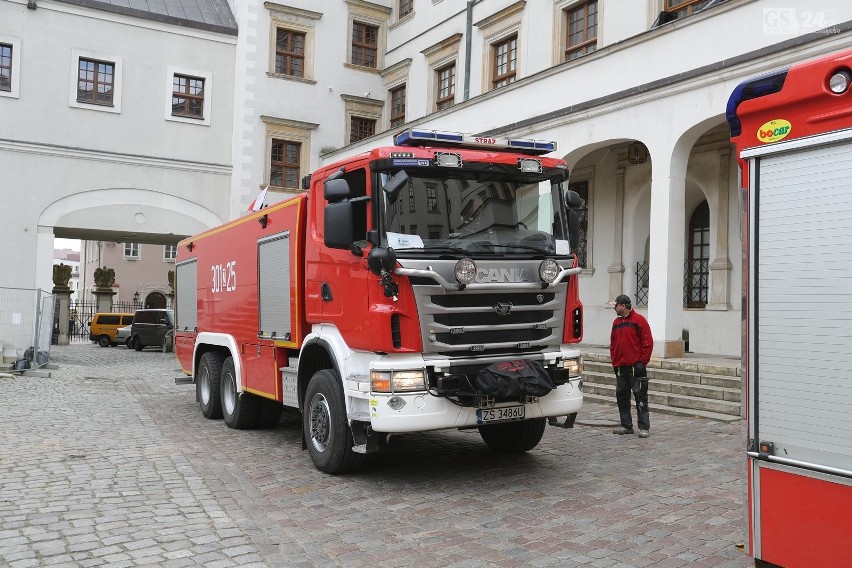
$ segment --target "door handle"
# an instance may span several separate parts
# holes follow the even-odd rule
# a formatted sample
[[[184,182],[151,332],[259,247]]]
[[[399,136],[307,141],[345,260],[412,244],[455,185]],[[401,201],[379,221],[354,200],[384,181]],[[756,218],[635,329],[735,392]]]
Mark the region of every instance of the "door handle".
[[[330,286],[327,282],[323,282],[321,288],[321,296],[323,301],[329,302],[333,300]]]

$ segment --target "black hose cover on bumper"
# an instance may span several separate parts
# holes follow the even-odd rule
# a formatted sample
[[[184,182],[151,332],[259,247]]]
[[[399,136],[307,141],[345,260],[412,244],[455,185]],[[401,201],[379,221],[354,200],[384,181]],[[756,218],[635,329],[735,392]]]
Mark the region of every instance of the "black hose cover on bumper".
[[[474,385],[478,393],[493,396],[497,399],[517,399],[523,396],[534,396],[539,397],[547,395],[555,386],[548,372],[536,361],[520,359],[495,363],[480,370],[474,380]]]

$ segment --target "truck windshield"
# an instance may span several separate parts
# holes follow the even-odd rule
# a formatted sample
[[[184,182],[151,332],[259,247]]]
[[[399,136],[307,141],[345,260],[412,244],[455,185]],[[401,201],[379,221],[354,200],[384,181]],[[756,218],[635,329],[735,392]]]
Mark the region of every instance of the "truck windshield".
[[[527,257],[560,254],[568,254],[568,235],[564,208],[561,204],[562,184],[560,180],[536,179],[528,175],[521,180],[515,180],[503,173],[490,175],[456,170],[442,177],[433,177],[434,171],[407,171],[410,179],[392,204],[385,195],[381,205],[382,242],[402,255],[499,256],[519,255]],[[380,184],[390,176],[380,173]]]

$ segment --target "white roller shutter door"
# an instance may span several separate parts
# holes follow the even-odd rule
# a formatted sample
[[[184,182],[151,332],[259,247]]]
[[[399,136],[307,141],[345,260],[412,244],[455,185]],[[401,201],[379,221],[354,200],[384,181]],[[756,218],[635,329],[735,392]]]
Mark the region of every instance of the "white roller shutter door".
[[[758,158],[756,236],[757,253],[752,305],[757,309],[757,409],[759,440],[775,443],[774,455],[786,459],[852,472],[852,300],[852,142],[835,144]]]
[[[181,330],[194,331],[197,326],[197,258],[192,260],[176,265],[176,301],[177,307],[176,314],[176,329]]]
[[[259,313],[260,331],[263,337],[272,337],[289,340],[291,331],[290,294],[291,287],[290,276],[290,246],[289,231],[269,237],[258,242],[258,259]]]

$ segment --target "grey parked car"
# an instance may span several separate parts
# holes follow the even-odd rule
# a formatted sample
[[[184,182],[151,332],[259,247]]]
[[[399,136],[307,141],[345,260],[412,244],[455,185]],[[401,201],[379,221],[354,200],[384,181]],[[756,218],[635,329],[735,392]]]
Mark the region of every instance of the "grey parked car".
[[[116,330],[115,339],[115,344],[125,344],[128,348],[132,348],[131,340],[131,333],[132,325],[127,325]]]
[[[137,351],[141,351],[145,346],[155,346],[169,352],[173,341],[174,311],[170,309],[143,309],[136,312],[131,329],[131,345]]]

